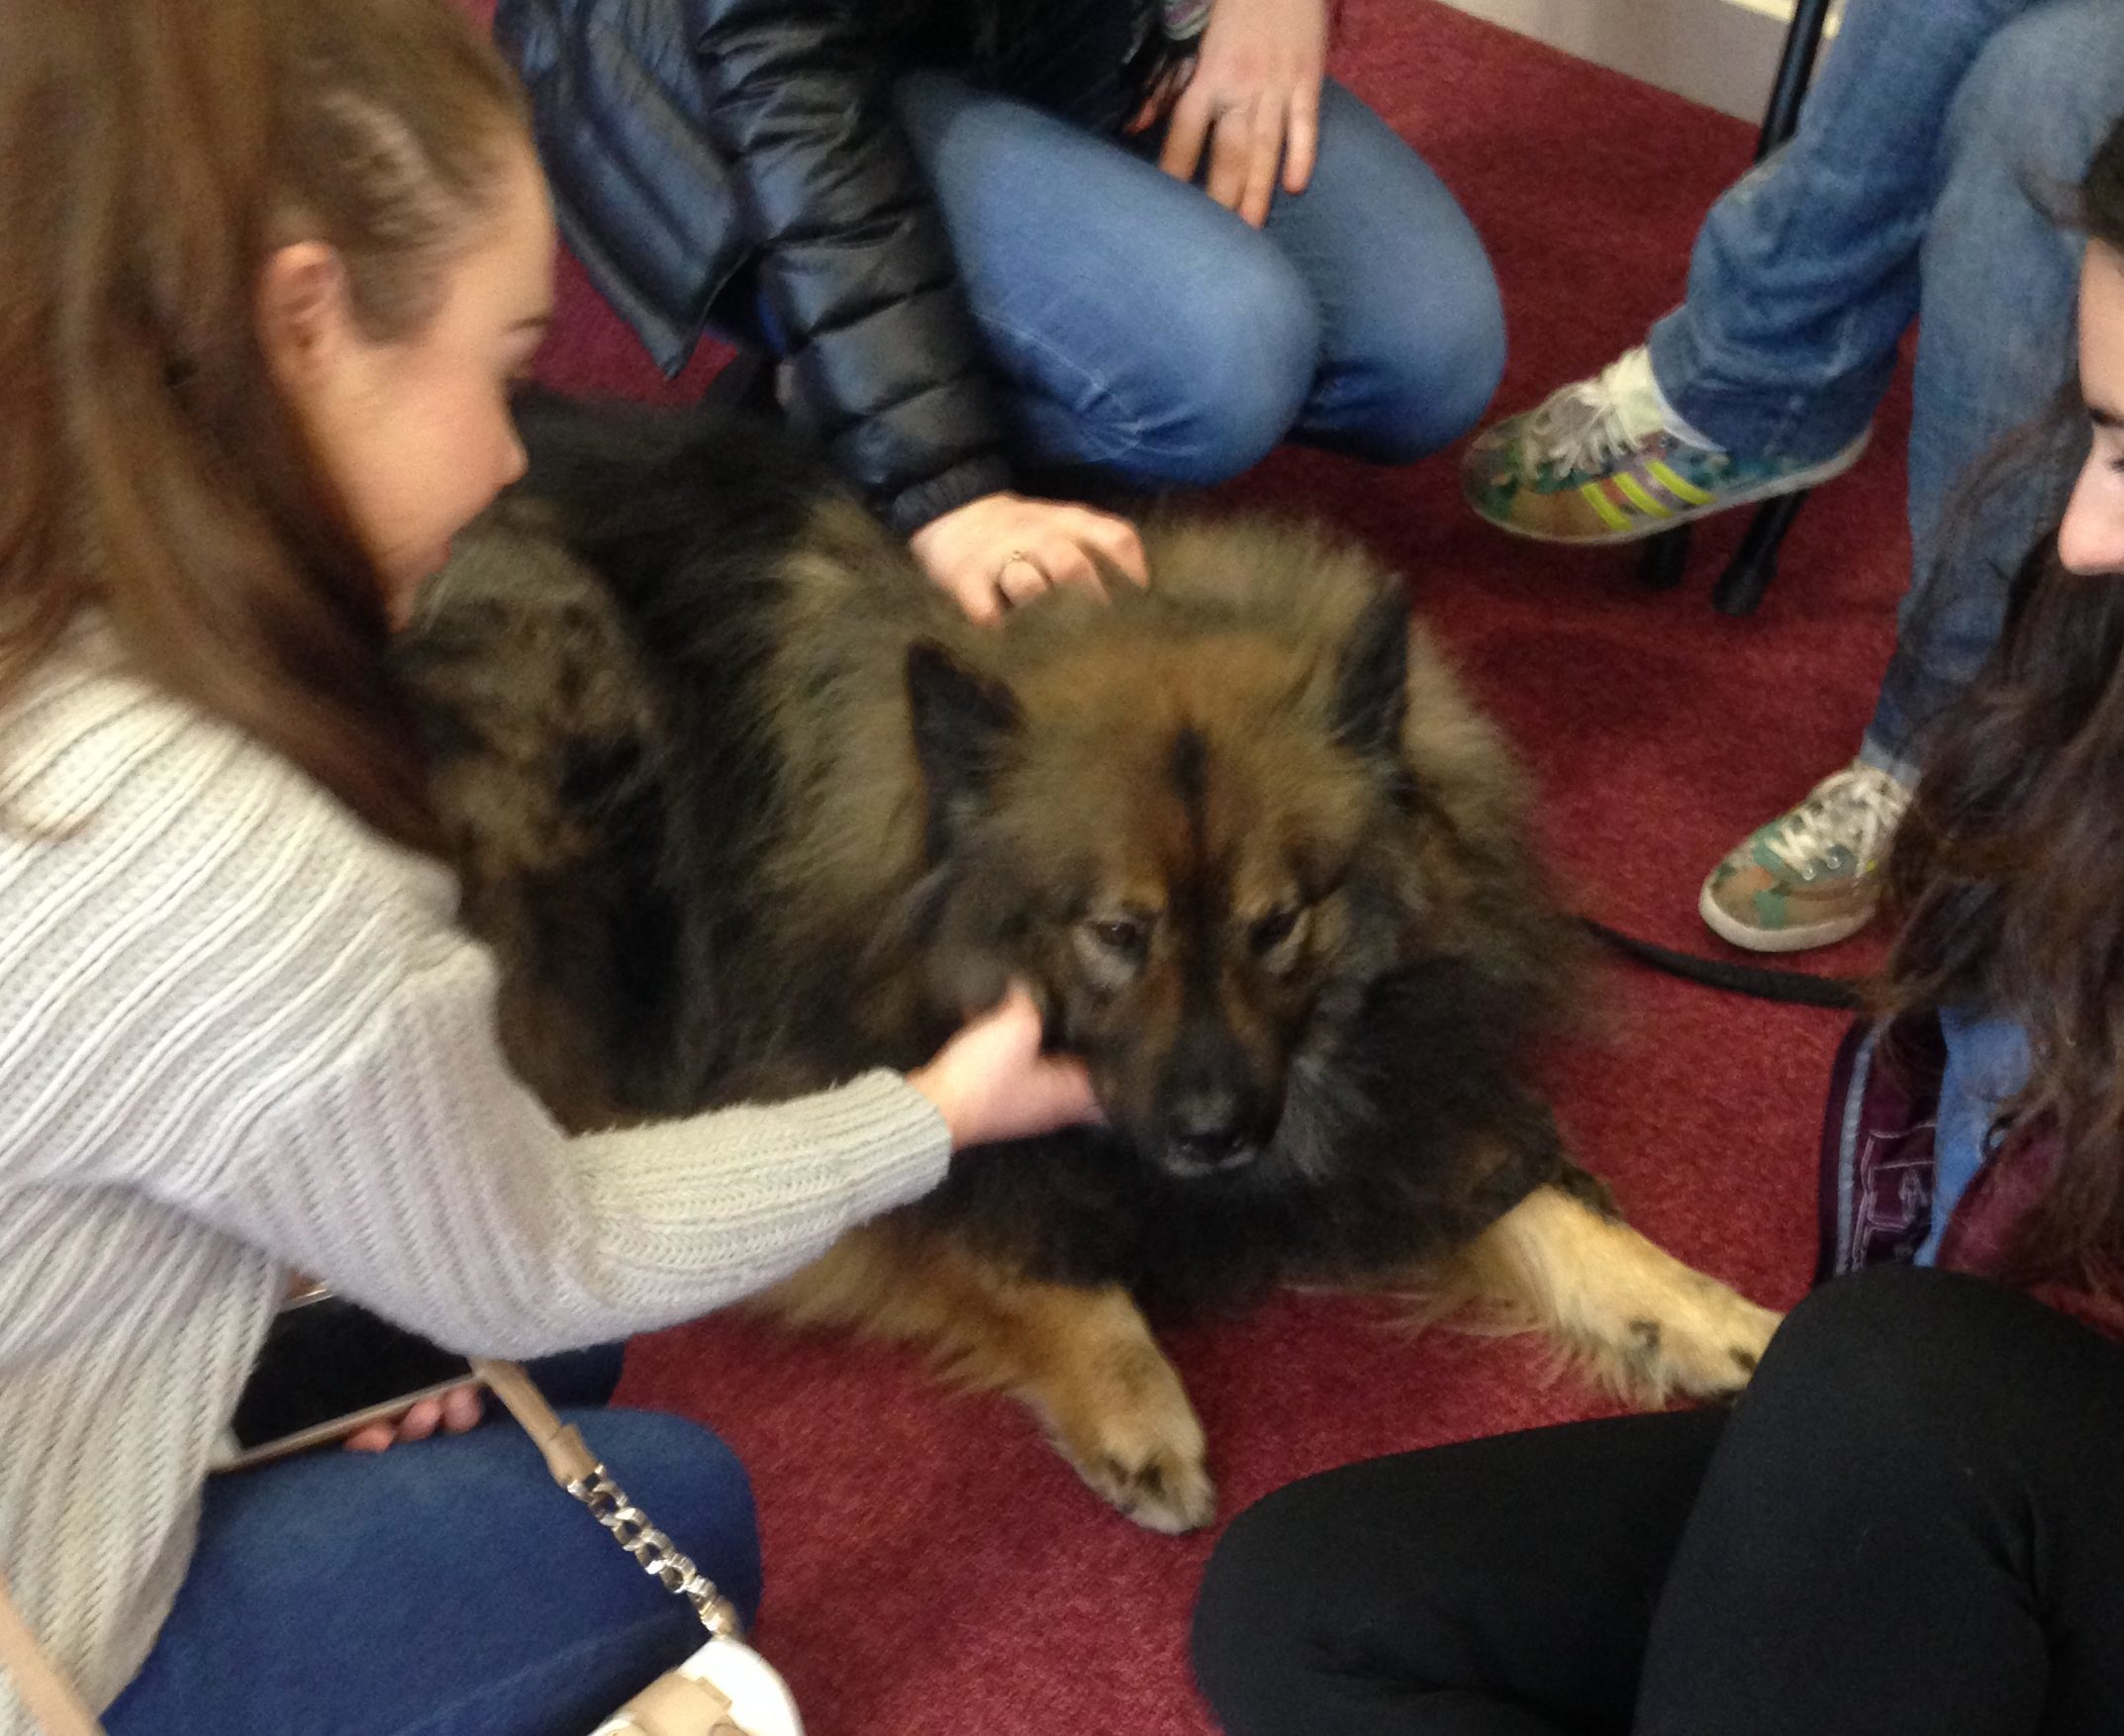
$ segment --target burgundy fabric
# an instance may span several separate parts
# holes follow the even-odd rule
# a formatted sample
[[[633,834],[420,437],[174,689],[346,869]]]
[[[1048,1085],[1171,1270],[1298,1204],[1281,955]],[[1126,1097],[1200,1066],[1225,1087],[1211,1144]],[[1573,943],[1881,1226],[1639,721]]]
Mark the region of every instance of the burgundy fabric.
[[[1188,1682],[1184,1630],[1208,1537],[1174,1540],[1139,1531],[1096,1501],[1009,1399],[950,1396],[907,1353],[724,1317],[640,1341],[622,1398],[698,1416],[724,1432],[752,1468],[764,1522],[768,1590],[759,1642],[792,1679],[815,1736],[1045,1736],[1061,1730],[1199,1736],[1211,1728]],[[1578,908],[1660,941],[1721,952],[1694,916],[1698,880],[1727,847],[1854,754],[1887,651],[1909,557],[1902,513],[1907,395],[1898,384],[1860,467],[1806,507],[1761,613],[1733,622],[1708,607],[1707,587],[1747,515],[1702,526],[1689,583],[1669,595],[1640,589],[1629,550],[1573,552],[1511,540],[1480,525],[1461,504],[1450,456],[1395,472],[1287,451],[1224,492],[1229,504],[1314,516],[1389,556],[1534,768],[1558,880]],[[1516,409],[1610,360],[1681,295],[1689,246],[1703,209],[1748,163],[1755,130],[1423,0],[1342,0],[1333,68],[1421,148],[1465,202],[1490,244],[1503,285],[1514,352],[1497,408]],[[1618,967],[1588,983],[1585,1033],[1551,1068],[1562,1128],[1645,1231],[1772,1305],[1789,1305],[1808,1284],[1815,1246],[1815,1152],[1824,1088],[1844,1021],[1825,1012],[1760,1005]],[[1530,1343],[1405,1332],[1389,1306],[1357,1298],[1288,1297],[1245,1318],[1176,1331],[1168,1342],[1207,1425],[1225,1515],[1292,1478],[1356,1458],[1602,1410]],[[571,266],[544,371],[559,386],[655,396],[699,390],[713,355],[669,388]],[[1819,956],[1820,968],[1852,971],[1873,956],[1863,939]]]
[[[2059,1155],[2055,1134],[2011,1140],[1970,1182],[1942,1237],[1938,1263],[1945,1268],[2008,1278],[2020,1225],[2043,1197]],[[2029,1285],[2029,1293],[2041,1302],[2115,1340],[2124,1343],[2124,1288],[2053,1281]]]
[[[1946,1051],[1940,1021],[1929,1014],[1912,1014],[1883,1028],[1856,1022],[1839,1049],[1824,1111],[1819,1180],[1822,1238],[1817,1277],[1822,1280],[1872,1265],[1907,1261],[1928,1235],[1933,1216],[1936,1117]],[[2020,1228],[2043,1197],[2060,1158],[2060,1143],[2054,1125],[2039,1121],[2007,1138],[1983,1161],[1959,1198],[1934,1253],[1938,1267],[2027,1284],[2015,1269]],[[2111,1337],[2124,1341],[2124,1286],[2045,1281],[2028,1287],[2036,1299]]]
[[[1912,1016],[1885,1027],[1855,1019],[1839,1048],[1825,1098],[1817,1195],[1820,1245],[1816,1282],[1874,1265],[1910,1262],[1930,1232],[1936,1177],[1935,1118],[1945,1056],[1944,1036],[1937,1017]]]

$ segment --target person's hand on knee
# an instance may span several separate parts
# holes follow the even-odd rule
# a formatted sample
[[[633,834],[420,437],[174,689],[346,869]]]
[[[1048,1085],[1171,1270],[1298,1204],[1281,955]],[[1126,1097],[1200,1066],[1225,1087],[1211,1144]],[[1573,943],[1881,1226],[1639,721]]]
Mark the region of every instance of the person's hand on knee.
[[[1004,491],[978,498],[932,521],[910,536],[910,547],[933,581],[955,598],[973,621],[996,623],[1007,610],[1058,585],[1080,584],[1104,596],[1104,571],[1115,571],[1141,585],[1148,579],[1139,533],[1127,521],[1083,506],[1032,499]]]
[[[1193,180],[1207,148],[1207,192],[1255,228],[1264,225],[1279,176],[1286,192],[1296,196],[1308,185],[1316,157],[1320,96],[1325,73],[1327,28],[1324,0],[1214,0],[1198,57],[1185,86],[1174,101],[1159,166],[1181,180]]]

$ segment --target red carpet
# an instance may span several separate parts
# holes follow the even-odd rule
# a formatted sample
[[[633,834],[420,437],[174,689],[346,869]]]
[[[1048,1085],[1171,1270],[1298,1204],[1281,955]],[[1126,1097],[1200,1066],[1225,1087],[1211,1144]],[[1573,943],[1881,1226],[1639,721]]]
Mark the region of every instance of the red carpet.
[[[1174,1541],[1138,1531],[1093,1499],[1009,1401],[945,1396],[910,1356],[719,1319],[642,1341],[630,1363],[625,1398],[702,1417],[727,1436],[753,1471],[763,1515],[769,1588],[760,1641],[793,1680],[815,1735],[1196,1736],[1209,1729],[1187,1676],[1185,1624],[1208,1538]],[[1726,846],[1853,753],[1885,653],[1908,556],[1900,517],[1906,406],[1894,399],[1864,464],[1805,511],[1764,609],[1745,623],[1716,616],[1705,592],[1738,521],[1699,531],[1698,567],[1681,593],[1639,591],[1626,553],[1562,553],[1493,533],[1461,507],[1448,458],[1395,473],[1290,452],[1228,491],[1230,499],[1321,516],[1394,559],[1539,773],[1555,863],[1579,907],[1658,939],[1715,950],[1693,914],[1698,878]],[[1420,0],[1347,0],[1335,69],[1422,148],[1467,204],[1492,246],[1506,294],[1515,354],[1499,406],[1513,409],[1609,359],[1680,295],[1689,243],[1703,208],[1747,162],[1753,130]],[[1557,1061],[1556,1098],[1566,1133],[1642,1228],[1769,1303],[1795,1301],[1811,1265],[1813,1144],[1837,1015],[1744,1003],[1619,970],[1595,984],[1604,1035]],[[1359,1301],[1292,1298],[1242,1321],[1186,1331],[1171,1346],[1207,1426],[1225,1514],[1295,1476],[1356,1458],[1587,1413],[1596,1406],[1570,1383],[1545,1387],[1532,1349],[1442,1334],[1411,1341]],[[548,373],[561,385],[654,392],[660,382],[573,272]]]

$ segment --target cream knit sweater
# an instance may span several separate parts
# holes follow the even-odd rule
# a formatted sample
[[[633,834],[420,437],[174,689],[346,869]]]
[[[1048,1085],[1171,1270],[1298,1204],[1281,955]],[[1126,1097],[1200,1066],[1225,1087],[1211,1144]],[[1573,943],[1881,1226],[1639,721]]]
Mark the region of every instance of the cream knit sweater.
[[[857,1221],[920,1195],[942,1179],[949,1143],[941,1117],[899,1076],[879,1072],[798,1105],[739,1109],[637,1131],[568,1139],[507,1070],[494,1033],[492,961],[455,930],[446,873],[388,844],[292,766],[232,729],[95,662],[84,644],[44,672],[0,726],[0,1561],[33,1626],[93,1704],[107,1704],[143,1663],[186,1568],[205,1470],[291,1271],[311,1272],[384,1314],[463,1351],[521,1357],[608,1339],[697,1315],[797,1268]],[[0,1736],[26,1736],[27,1715],[0,1684]]]

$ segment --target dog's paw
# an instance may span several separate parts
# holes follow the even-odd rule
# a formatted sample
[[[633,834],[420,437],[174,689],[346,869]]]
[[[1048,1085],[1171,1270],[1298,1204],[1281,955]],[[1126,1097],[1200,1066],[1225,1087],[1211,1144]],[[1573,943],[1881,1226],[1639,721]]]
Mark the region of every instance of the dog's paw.
[[[1779,1316],[1668,1253],[1617,1217],[1552,1185],[1536,1190],[1492,1226],[1467,1252],[1467,1291],[1512,1329],[1545,1328],[1564,1359],[1633,1403],[1654,1408],[1676,1395],[1713,1398],[1745,1386],[1779,1322]]]
[[[1123,1514],[1147,1528],[1172,1535],[1207,1525],[1214,1515],[1215,1490],[1207,1467],[1207,1440],[1176,1371],[1147,1341],[1139,1354],[1128,1355],[1105,1371],[1109,1377],[1067,1396],[1065,1402],[1044,1405],[1056,1446],[1091,1488]]]
[[[1086,1483],[1120,1512],[1149,1529],[1169,1534],[1183,1533],[1207,1525],[1214,1515],[1215,1492],[1206,1464],[1204,1441],[1199,1426],[1192,1426],[1192,1439],[1111,1439],[1082,1456],[1073,1452],[1067,1455]]]
[[[1658,1304],[1630,1317],[1615,1340],[1603,1347],[1603,1357],[1620,1389],[1644,1402],[1658,1404],[1671,1396],[1717,1398],[1737,1392],[1749,1381],[1782,1316],[1754,1303],[1716,1280],[1692,1272],[1670,1286]]]

